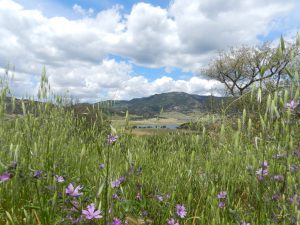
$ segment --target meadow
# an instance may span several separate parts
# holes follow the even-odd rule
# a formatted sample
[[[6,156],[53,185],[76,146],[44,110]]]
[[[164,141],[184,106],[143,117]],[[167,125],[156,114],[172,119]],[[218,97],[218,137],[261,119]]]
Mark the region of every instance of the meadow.
[[[245,225],[300,224],[300,195],[299,188],[300,144],[299,113],[298,109],[299,87],[293,83],[287,88],[268,92],[259,88],[241,97],[240,114],[231,115],[220,114],[218,120],[198,119],[197,130],[192,132],[173,131],[143,136],[135,135],[123,128],[113,128],[108,117],[95,108],[93,117],[80,117],[70,109],[66,109],[61,99],[47,96],[47,87],[42,85],[40,98],[43,103],[31,102],[22,105],[23,115],[7,118],[7,88],[3,88],[0,103],[0,224],[14,225],[41,224],[45,225],[60,224],[156,224],[183,225],[194,224],[225,225],[240,224]],[[14,100],[12,97],[12,107],[13,112]]]

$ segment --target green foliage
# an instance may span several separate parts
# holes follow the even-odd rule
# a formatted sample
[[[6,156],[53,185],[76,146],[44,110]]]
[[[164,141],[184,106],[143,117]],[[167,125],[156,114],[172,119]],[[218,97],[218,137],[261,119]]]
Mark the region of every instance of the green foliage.
[[[238,96],[242,95],[246,92],[253,86],[258,86],[262,87],[264,82],[271,84],[276,88],[286,81],[290,74],[286,71],[293,63],[295,57],[299,59],[300,51],[298,43],[298,36],[294,43],[289,43],[285,42],[283,37],[281,36],[278,48],[271,47],[270,43],[264,43],[263,45],[254,47],[244,47],[246,46],[232,48],[228,51],[221,51],[217,57],[211,61],[209,65],[203,70],[203,74],[224,84],[226,91],[233,96]]]
[[[213,111],[217,111],[219,110],[223,100],[227,100],[225,97],[203,96],[196,95],[179,92],[172,92],[168,93],[157,94],[149,97],[134,99],[128,101],[116,101],[111,105],[110,111],[119,114],[122,112],[126,113],[127,110],[130,114],[139,115],[145,117],[154,117],[160,114],[162,110],[166,112],[172,112],[190,113],[196,111],[204,112]]]

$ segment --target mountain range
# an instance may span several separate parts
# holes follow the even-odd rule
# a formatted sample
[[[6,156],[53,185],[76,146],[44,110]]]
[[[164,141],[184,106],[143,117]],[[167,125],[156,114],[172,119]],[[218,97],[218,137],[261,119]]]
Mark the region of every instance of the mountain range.
[[[147,118],[152,117],[159,115],[161,111],[168,112],[179,112],[184,114],[188,114],[194,112],[217,112],[228,99],[228,97],[202,96],[201,95],[189,94],[182,92],[171,92],[167,93],[157,94],[148,97],[136,98],[131,100],[103,101],[94,104],[88,103],[79,103],[72,105],[76,113],[81,114],[85,114],[91,111],[92,108],[101,108],[103,112],[110,114],[124,116],[127,111],[132,115],[142,116]],[[13,113],[11,109],[12,107],[10,98],[7,98],[8,111],[12,113],[17,114],[22,114],[22,107],[21,100],[16,99],[16,106]],[[29,105],[29,100],[23,100],[26,106]]]
[[[127,110],[131,114],[137,115],[145,117],[152,117],[159,114],[162,110],[165,112],[178,112],[186,114],[197,111],[198,112],[217,111],[228,98],[226,97],[204,96],[192,94],[188,94],[183,92],[171,92],[167,93],[157,94],[147,97],[140,98],[136,98],[127,101],[123,100],[119,101],[112,101],[100,102],[100,104],[106,103],[110,103],[110,110],[115,113],[120,114],[124,114]]]

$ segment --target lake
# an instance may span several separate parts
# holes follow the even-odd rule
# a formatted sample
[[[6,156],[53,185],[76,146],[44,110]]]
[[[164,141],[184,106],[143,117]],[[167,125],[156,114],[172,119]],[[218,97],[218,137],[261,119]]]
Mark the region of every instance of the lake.
[[[134,126],[133,127],[133,128],[138,129],[152,128],[153,130],[153,128],[164,129],[175,129],[180,126],[177,124],[159,124],[161,125],[153,124],[138,124]]]

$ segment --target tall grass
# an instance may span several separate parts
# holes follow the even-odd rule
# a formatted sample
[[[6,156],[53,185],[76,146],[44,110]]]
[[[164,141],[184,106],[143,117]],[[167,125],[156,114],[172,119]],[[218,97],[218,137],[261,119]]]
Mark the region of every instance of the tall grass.
[[[67,110],[60,101],[53,102],[54,96],[50,97],[53,103],[40,103],[32,101],[22,105],[23,114],[7,120],[7,88],[2,88],[2,96],[0,100],[0,175],[9,174],[9,179],[0,182],[0,224],[13,224],[17,225],[38,224],[48,225],[53,224],[116,224],[117,218],[130,224],[152,223],[157,224],[171,224],[171,217],[180,224],[203,224],[218,225],[247,224],[300,224],[299,197],[300,135],[298,111],[286,108],[286,104],[292,100],[298,100],[299,94],[298,81],[287,89],[266,94],[260,91],[252,93],[241,116],[229,117],[222,115],[220,121],[213,120],[209,123],[199,121],[197,131],[189,134],[178,133],[137,137],[117,129],[118,139],[111,144],[107,144],[107,135],[111,132],[101,113],[88,123],[86,118],[76,116],[73,110]],[[88,220],[81,212],[91,203],[95,203],[95,208],[102,210],[101,215],[106,217]],[[80,185],[82,194],[76,198],[66,194],[66,188],[71,183],[76,187]],[[186,207],[187,215],[180,217],[176,211],[176,204]],[[41,86],[40,98],[49,98],[48,85]],[[119,179],[120,184],[114,187],[110,183]],[[227,196],[218,198],[219,192],[226,192]],[[64,182],[58,182],[57,176],[64,176]],[[42,82],[47,82],[44,76]]]

